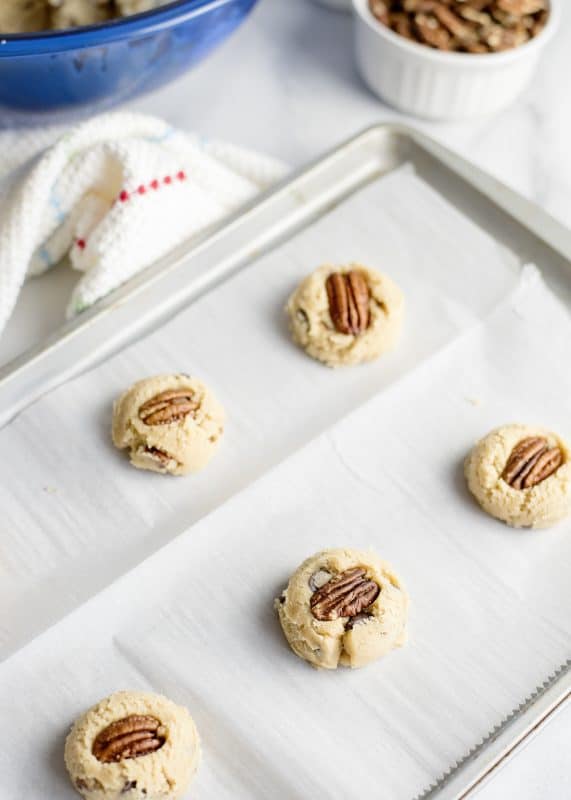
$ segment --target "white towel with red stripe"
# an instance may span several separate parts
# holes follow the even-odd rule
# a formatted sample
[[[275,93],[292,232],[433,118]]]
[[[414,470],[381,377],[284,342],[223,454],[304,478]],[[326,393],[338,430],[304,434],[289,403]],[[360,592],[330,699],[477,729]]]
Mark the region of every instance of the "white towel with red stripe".
[[[123,112],[104,114],[63,133],[52,130],[39,133],[4,132],[0,136],[0,333],[11,315],[26,277],[42,274],[68,257],[73,268],[83,273],[74,290],[67,309],[67,318],[75,316],[170,250],[245,203],[284,175],[285,167],[277,161],[228,144],[208,141],[173,128],[158,118]]]

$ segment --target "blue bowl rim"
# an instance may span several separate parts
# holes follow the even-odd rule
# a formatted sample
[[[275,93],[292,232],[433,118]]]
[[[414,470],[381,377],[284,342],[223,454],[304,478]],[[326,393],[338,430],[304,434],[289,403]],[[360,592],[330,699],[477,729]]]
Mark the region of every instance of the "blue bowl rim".
[[[96,25],[68,29],[61,31],[43,31],[25,34],[0,34],[0,59],[8,57],[48,55],[70,50],[79,50],[90,47],[101,47],[116,41],[143,35],[149,35],[190,20],[214,9],[236,2],[236,0],[177,0],[168,5],[132,16],[120,18]],[[248,0],[252,4],[257,0]]]

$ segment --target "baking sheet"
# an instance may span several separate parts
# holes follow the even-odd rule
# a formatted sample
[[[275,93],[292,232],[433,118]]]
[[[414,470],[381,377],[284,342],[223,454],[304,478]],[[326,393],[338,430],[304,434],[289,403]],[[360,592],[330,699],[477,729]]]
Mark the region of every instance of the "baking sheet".
[[[89,373],[50,393],[0,431],[0,447],[11,456],[0,463],[0,565],[0,605],[5,611],[0,622],[0,657],[6,656],[256,478],[362,402],[384,390],[491,310],[514,286],[518,277],[518,258],[461,215],[406,166],[369,185],[314,224],[193,305],[166,326]],[[355,259],[387,271],[403,286],[408,306],[404,338],[396,352],[363,368],[332,372],[302,355],[289,341],[282,309],[287,297],[301,277],[324,261],[340,263]],[[142,376],[167,371],[190,371],[210,383],[228,409],[229,421],[223,449],[209,468],[197,477],[173,480],[134,471],[108,441],[112,399],[128,385]]]
[[[9,800],[75,797],[65,778],[61,757],[64,733],[74,716],[105,693],[127,686],[161,691],[189,706],[202,733],[205,759],[192,795],[203,798],[321,797],[347,799],[368,796],[399,800],[416,796],[476,743],[569,656],[571,612],[568,577],[571,566],[571,522],[543,532],[512,530],[484,515],[467,494],[462,477],[461,461],[474,440],[497,424],[515,420],[537,421],[566,433],[571,374],[559,368],[571,358],[571,321],[567,311],[544,286],[536,269],[526,269],[520,283],[484,322],[476,325],[274,469],[0,666],[0,727],[4,744],[0,754],[3,795]],[[315,550],[338,545],[373,548],[396,565],[412,596],[410,643],[380,663],[360,671],[314,672],[286,648],[271,602],[300,560]]]

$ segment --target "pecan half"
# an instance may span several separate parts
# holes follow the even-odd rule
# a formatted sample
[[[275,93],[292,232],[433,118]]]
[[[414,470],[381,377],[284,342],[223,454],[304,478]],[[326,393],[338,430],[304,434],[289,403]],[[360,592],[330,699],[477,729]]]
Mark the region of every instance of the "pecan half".
[[[535,486],[553,474],[562,463],[563,455],[559,447],[549,448],[547,440],[543,437],[527,437],[519,442],[513,450],[502,474],[502,478],[514,489],[525,489]]]
[[[369,324],[369,307],[370,293],[366,280],[360,272],[353,270],[348,273],[333,273],[327,278],[326,287],[331,318],[335,327],[340,333],[357,335],[366,330]]]
[[[481,26],[486,26],[492,24],[492,18],[489,13],[482,12],[470,5],[458,7],[458,13],[463,19]]]
[[[159,750],[165,744],[165,738],[160,721],[151,716],[143,715],[131,715],[120,720],[113,722],[99,733],[93,742],[92,753],[100,762],[109,763],[140,757]]]
[[[147,425],[167,425],[182,419],[199,408],[199,403],[194,399],[194,393],[188,389],[173,389],[164,391],[153,397],[142,405],[139,410],[139,418]]]
[[[497,7],[501,10],[517,16],[533,14],[546,9],[546,4],[545,0],[497,0]]]
[[[473,42],[477,38],[474,30],[452,11],[444,5],[440,3],[435,3],[433,13],[440,23],[458,40],[464,42]]]
[[[450,33],[442,26],[436,17],[431,14],[417,13],[414,18],[414,22],[415,28],[420,40],[429,45],[437,49],[444,50],[450,49],[451,39]]]
[[[360,567],[355,567],[341,573],[326,583],[313,594],[310,600],[310,606],[313,616],[317,619],[323,621],[329,621],[344,617],[353,617],[359,615],[369,607],[379,595],[380,587],[373,581],[366,577],[366,570]]]

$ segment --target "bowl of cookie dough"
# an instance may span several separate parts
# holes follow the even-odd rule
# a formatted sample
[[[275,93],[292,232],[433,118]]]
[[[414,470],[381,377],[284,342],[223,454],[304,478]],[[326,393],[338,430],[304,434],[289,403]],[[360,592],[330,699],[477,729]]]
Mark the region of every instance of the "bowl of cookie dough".
[[[430,0],[352,0],[355,17],[355,42],[357,65],[366,84],[382,99],[402,111],[433,120],[459,120],[493,113],[510,104],[524,89],[534,74],[539,59],[559,24],[562,0]]]
[[[179,0],[173,3],[162,0],[1,0],[0,5],[0,124],[5,125],[56,122],[107,108],[162,86],[194,66],[230,35],[248,15],[258,0]]]

